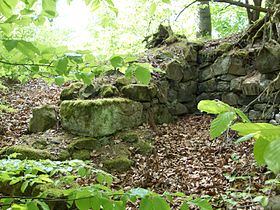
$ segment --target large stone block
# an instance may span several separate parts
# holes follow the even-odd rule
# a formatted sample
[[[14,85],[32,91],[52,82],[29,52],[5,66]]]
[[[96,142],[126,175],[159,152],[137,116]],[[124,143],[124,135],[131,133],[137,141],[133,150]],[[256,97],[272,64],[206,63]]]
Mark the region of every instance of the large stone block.
[[[189,102],[193,100],[194,100],[194,95],[196,94],[197,88],[197,82],[193,81],[188,81],[190,82],[180,83],[179,86],[177,98],[178,102]]]
[[[258,74],[252,75],[252,76],[245,79],[242,83],[242,90],[243,94],[248,96],[259,95],[261,93],[262,89],[260,83],[261,83],[260,78],[261,80],[261,74],[257,73]]]
[[[198,89],[199,93],[206,92],[213,92],[217,90],[217,83],[215,79],[216,78],[213,78],[211,79],[201,83],[198,85]]]
[[[126,128],[131,128],[140,125],[142,122],[142,113],[143,107],[141,103],[133,101],[128,99],[120,98],[112,98],[110,99],[82,100],[70,101],[63,101],[60,106],[61,111],[60,111],[62,127],[66,130],[74,134],[85,136],[97,137],[109,135]]]

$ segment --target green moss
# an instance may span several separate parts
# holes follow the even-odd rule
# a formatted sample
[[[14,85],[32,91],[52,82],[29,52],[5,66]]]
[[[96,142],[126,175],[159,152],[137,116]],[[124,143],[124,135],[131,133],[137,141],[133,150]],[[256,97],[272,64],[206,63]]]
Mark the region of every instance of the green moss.
[[[14,146],[8,147],[3,149],[0,153],[0,154],[4,155],[9,155],[13,153],[19,153],[21,154],[17,156],[17,158],[22,159],[31,159],[35,160],[44,159],[53,159],[49,153],[47,151],[43,150],[35,149],[30,147],[26,145],[16,145]]]
[[[91,151],[83,149],[84,150],[78,150],[73,152],[72,154],[72,158],[74,159],[85,160],[89,160],[91,157]]]
[[[60,161],[69,159],[71,155],[70,154],[67,150],[61,150],[58,155],[58,158],[56,159],[60,160]]]
[[[231,53],[231,54],[245,59],[246,58],[248,58],[249,54],[248,50],[244,49],[238,49],[240,50],[236,50]]]
[[[101,147],[101,145],[99,141],[95,138],[80,138],[76,140],[75,140],[70,144],[68,145],[68,149],[71,153],[71,151],[84,149],[91,150],[96,149]]]
[[[139,141],[139,142],[134,144],[134,146],[136,150],[136,152],[140,154],[147,155],[152,153],[154,148],[151,143],[144,141]]]
[[[131,82],[131,80],[126,77],[118,77],[115,82],[116,86],[119,87],[125,86],[130,84]]]
[[[116,171],[121,172],[129,170],[131,166],[132,166],[134,162],[126,157],[124,156],[120,156],[122,157],[117,157],[113,159],[103,161],[103,164],[106,169],[110,171]]]
[[[79,97],[79,92],[81,88],[82,88],[84,84],[81,82],[76,82],[71,84],[67,87],[63,89],[60,96],[60,100],[70,100],[75,99]]]
[[[109,97],[118,96],[119,94],[119,93],[118,89],[114,86],[109,84],[110,85],[103,85],[100,89],[100,91],[99,96],[104,98]]]
[[[130,143],[134,143],[138,142],[139,138],[138,134],[136,132],[130,131],[132,132],[126,132],[121,135],[121,139],[126,142]]]
[[[216,50],[220,52],[229,52],[227,51],[231,50],[232,46],[232,44],[225,42],[221,44],[220,44]]]

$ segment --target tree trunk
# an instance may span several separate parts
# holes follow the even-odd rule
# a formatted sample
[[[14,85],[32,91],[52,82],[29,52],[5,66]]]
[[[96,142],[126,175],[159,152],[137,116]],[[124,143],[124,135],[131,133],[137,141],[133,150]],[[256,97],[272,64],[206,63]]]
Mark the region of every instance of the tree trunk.
[[[198,26],[197,37],[209,37],[207,36],[211,37],[212,33],[211,15],[210,11],[209,2],[210,1],[202,1],[204,2],[200,2],[199,6],[198,15],[199,21]]]

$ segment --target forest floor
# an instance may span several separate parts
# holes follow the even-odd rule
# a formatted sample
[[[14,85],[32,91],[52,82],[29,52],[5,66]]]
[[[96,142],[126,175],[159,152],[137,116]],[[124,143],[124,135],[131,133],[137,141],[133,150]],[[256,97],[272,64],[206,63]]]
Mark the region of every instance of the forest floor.
[[[208,195],[212,197],[214,208],[229,209],[263,209],[252,199],[257,195],[264,194],[264,188],[269,189],[267,194],[271,193],[271,188],[265,187],[265,182],[271,175],[264,168],[256,166],[253,156],[253,142],[246,142],[236,145],[232,140],[236,135],[232,133],[225,137],[214,140],[210,140],[209,133],[209,128],[212,117],[205,115],[183,116],[174,123],[168,124],[158,125],[157,131],[150,129],[154,139],[155,150],[149,157],[138,154],[132,154],[132,159],[136,162],[131,171],[120,174],[112,174],[118,178],[114,183],[114,188],[122,187],[125,189],[129,189],[133,187],[141,187],[150,189],[160,193],[167,192],[182,192],[188,195],[192,194],[197,195]],[[0,118],[0,148],[4,146],[17,144],[17,139],[21,136],[27,133],[28,121],[31,117],[32,108],[45,104],[58,104],[61,88],[56,86],[48,85],[44,82],[38,80],[34,80],[24,84],[9,84],[9,90],[5,93],[0,94],[1,101],[10,105],[17,110],[13,113],[1,113]],[[149,129],[148,125],[139,127],[145,129]]]

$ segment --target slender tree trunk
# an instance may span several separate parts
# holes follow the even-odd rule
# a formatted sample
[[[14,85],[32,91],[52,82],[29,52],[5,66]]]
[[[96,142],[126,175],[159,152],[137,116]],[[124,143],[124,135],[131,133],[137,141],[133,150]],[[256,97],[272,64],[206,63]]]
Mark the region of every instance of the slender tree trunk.
[[[209,1],[203,1],[202,3],[201,1],[199,5],[198,16],[199,21],[198,26],[197,37],[203,37],[207,36],[211,37],[212,33],[211,15],[209,4]]]

